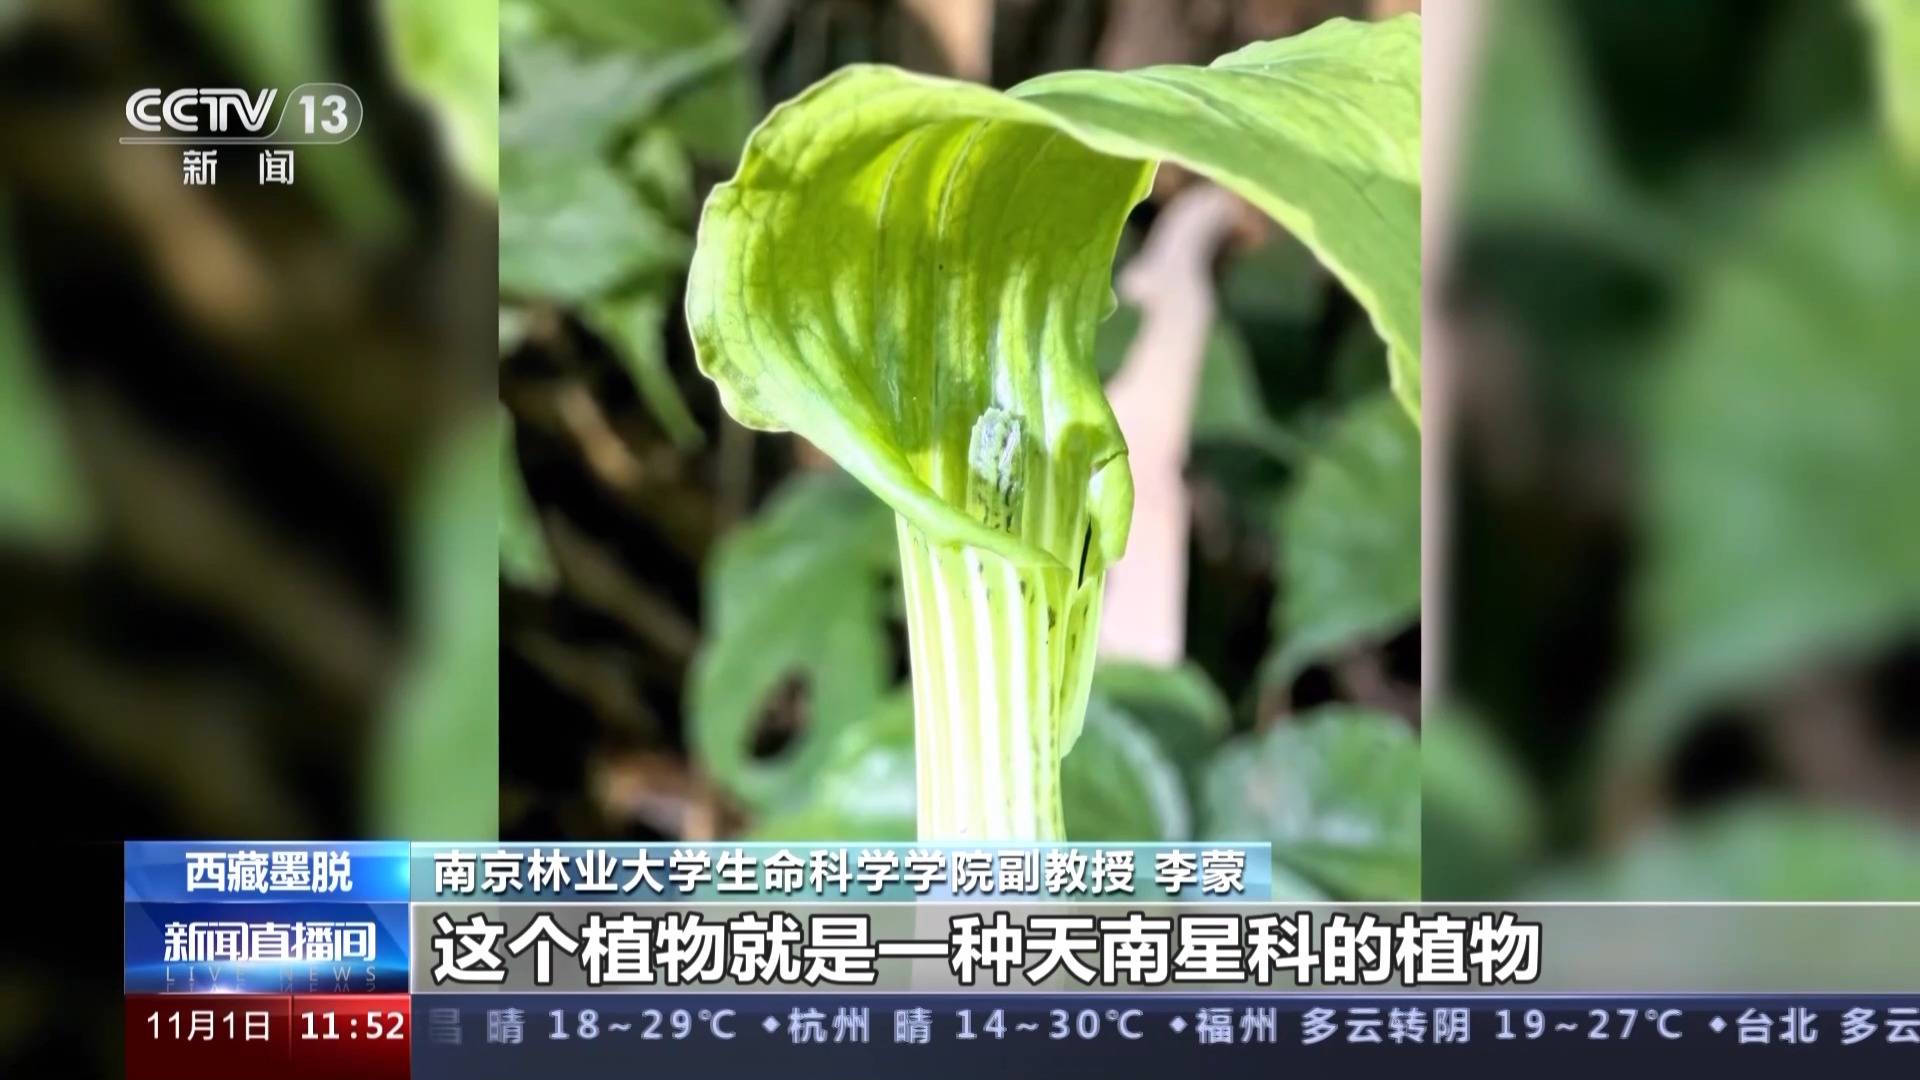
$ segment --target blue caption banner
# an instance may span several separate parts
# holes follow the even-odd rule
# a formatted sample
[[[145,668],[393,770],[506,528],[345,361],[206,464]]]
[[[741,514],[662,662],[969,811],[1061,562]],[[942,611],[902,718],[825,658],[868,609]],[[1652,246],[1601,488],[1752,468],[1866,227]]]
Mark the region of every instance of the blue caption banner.
[[[480,844],[416,844],[413,848],[413,897],[416,902],[510,902],[572,901],[685,903],[766,899],[825,901],[908,900],[1018,902],[1125,900],[1144,902],[1255,902],[1272,898],[1272,872],[1269,843],[1106,844],[939,843],[807,845],[774,843],[537,845],[484,843]]]
[[[410,844],[403,841],[298,842],[130,841],[123,845],[125,903],[331,901],[363,903],[404,902],[410,898]]]

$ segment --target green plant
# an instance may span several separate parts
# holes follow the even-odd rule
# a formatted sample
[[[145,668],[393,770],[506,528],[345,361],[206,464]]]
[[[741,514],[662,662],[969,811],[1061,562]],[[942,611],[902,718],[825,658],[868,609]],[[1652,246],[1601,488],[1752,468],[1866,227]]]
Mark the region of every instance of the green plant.
[[[1297,236],[1364,306],[1386,344],[1396,396],[1416,418],[1419,398],[1418,239],[1419,20],[1411,16],[1376,25],[1335,21],[1292,39],[1251,45],[1204,68],[1169,66],[1128,73],[1070,72],[1038,78],[1006,92],[869,65],[844,69],[774,111],[749,139],[737,175],[713,191],[702,214],[686,309],[698,360],[732,415],[750,428],[793,431],[815,443],[895,510],[914,687],[919,833],[924,838],[1056,838],[1063,835],[1059,766],[1083,726],[1104,577],[1125,546],[1133,498],[1125,446],[1094,371],[1094,326],[1113,306],[1108,277],[1125,215],[1147,193],[1157,160],[1174,161],[1244,195]]]
[[[1882,110],[1893,138],[1909,165],[1920,164],[1920,4],[1912,0],[1862,0],[1861,5],[1871,25],[1881,86]]]
[[[507,89],[499,104],[498,170],[501,201],[499,276],[504,320],[541,308],[569,311],[613,353],[653,417],[683,451],[698,447],[704,437],[668,370],[663,334],[670,288],[688,259],[694,159],[732,160],[754,113],[753,95],[739,60],[743,42],[719,0],[652,0],[614,5],[565,0],[509,0],[501,13],[498,48]]]
[[[1453,512],[1459,527],[1449,570],[1448,696],[1423,716],[1425,895],[1429,900],[1543,895],[1591,900],[1898,900],[1920,895],[1920,847],[1902,821],[1914,630],[1920,611],[1920,560],[1909,538],[1920,525],[1909,476],[1920,446],[1911,418],[1920,405],[1913,295],[1920,282],[1911,252],[1920,216],[1914,180],[1918,6],[1910,0],[1794,1],[1766,9],[1560,3],[1511,4],[1488,34],[1460,180],[1457,287],[1474,298],[1474,340],[1502,342],[1505,389],[1462,392],[1459,416],[1499,399],[1498,421],[1461,424]],[[1525,469],[1511,468],[1514,432],[1523,432]]]

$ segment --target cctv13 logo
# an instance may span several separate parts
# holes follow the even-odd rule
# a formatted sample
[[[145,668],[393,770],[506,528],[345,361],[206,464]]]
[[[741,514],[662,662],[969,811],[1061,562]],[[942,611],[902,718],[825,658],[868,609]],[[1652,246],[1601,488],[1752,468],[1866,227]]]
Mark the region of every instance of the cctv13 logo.
[[[357,93],[345,84],[320,82],[299,84],[282,101],[276,89],[245,90],[234,88],[139,89],[129,96],[125,108],[126,121],[138,133],[121,137],[122,144],[237,144],[288,145],[345,143],[357,133],[363,120],[363,106]]]

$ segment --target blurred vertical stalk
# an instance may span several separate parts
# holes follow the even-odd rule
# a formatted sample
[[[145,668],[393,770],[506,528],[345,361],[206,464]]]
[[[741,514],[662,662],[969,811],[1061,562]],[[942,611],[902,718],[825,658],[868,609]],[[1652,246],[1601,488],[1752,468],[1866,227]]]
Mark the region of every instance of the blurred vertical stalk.
[[[20,278],[16,271],[4,191],[0,193],[0,541],[24,540],[56,547],[75,547],[92,532],[93,517],[91,505],[70,445],[55,390],[45,376],[33,344]]]
[[[1910,167],[1920,167],[1920,0],[1863,0],[1863,8],[1874,31],[1876,59],[1881,85],[1882,109],[1891,134]]]

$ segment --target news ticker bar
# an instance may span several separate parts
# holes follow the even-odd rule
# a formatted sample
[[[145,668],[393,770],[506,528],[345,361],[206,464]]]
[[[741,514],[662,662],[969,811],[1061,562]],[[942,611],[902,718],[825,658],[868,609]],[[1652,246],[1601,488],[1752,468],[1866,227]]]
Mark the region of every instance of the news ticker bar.
[[[1154,1076],[1200,1067],[1214,1080],[1273,1076],[1286,1065],[1441,1064],[1463,1071],[1499,1066],[1657,1067],[1659,1076],[1697,1067],[1738,1068],[1742,1077],[1803,1076],[1820,1067],[1843,1068],[1841,1075],[1911,1075],[1920,1062],[1920,996],[1704,996],[1032,995],[870,994],[718,994],[665,1003],[634,995],[567,994],[272,996],[129,996],[125,1004],[129,1080],[296,1078],[353,1075],[363,1080],[505,1080],[536,1076],[594,1080],[638,1075],[779,1076],[788,1080],[855,1075],[914,1075],[922,1080],[971,1079],[1016,1061],[1027,1075]]]
[[[1920,965],[1920,904],[1712,905],[1371,905],[1253,902],[1259,895],[1224,896],[1223,867],[1244,864],[1236,887],[1260,895],[1269,887],[1267,850],[1253,845],[984,846],[220,844],[127,844],[124,992],[330,994],[564,992],[687,994],[753,990],[1074,992],[1309,990],[1550,991],[1580,993],[1895,993],[1915,991]],[[961,888],[975,888],[973,863],[1005,867],[1009,888],[960,903],[939,895],[881,899],[898,882],[876,881],[875,897],[860,897],[857,876],[822,898],[802,874],[798,895],[747,894],[724,902],[619,891],[586,901],[608,861],[714,857],[746,847],[786,887],[786,866],[857,867],[864,856],[962,868]],[[1108,868],[1131,861],[1154,886],[1135,881],[1136,895],[1069,896],[1065,877],[1045,899],[1018,898],[1018,889],[1048,890],[1046,866],[1063,873],[1099,860]],[[498,865],[490,883],[474,852],[519,856],[521,895]],[[1156,891],[1212,896],[1210,903],[1156,901]]]

